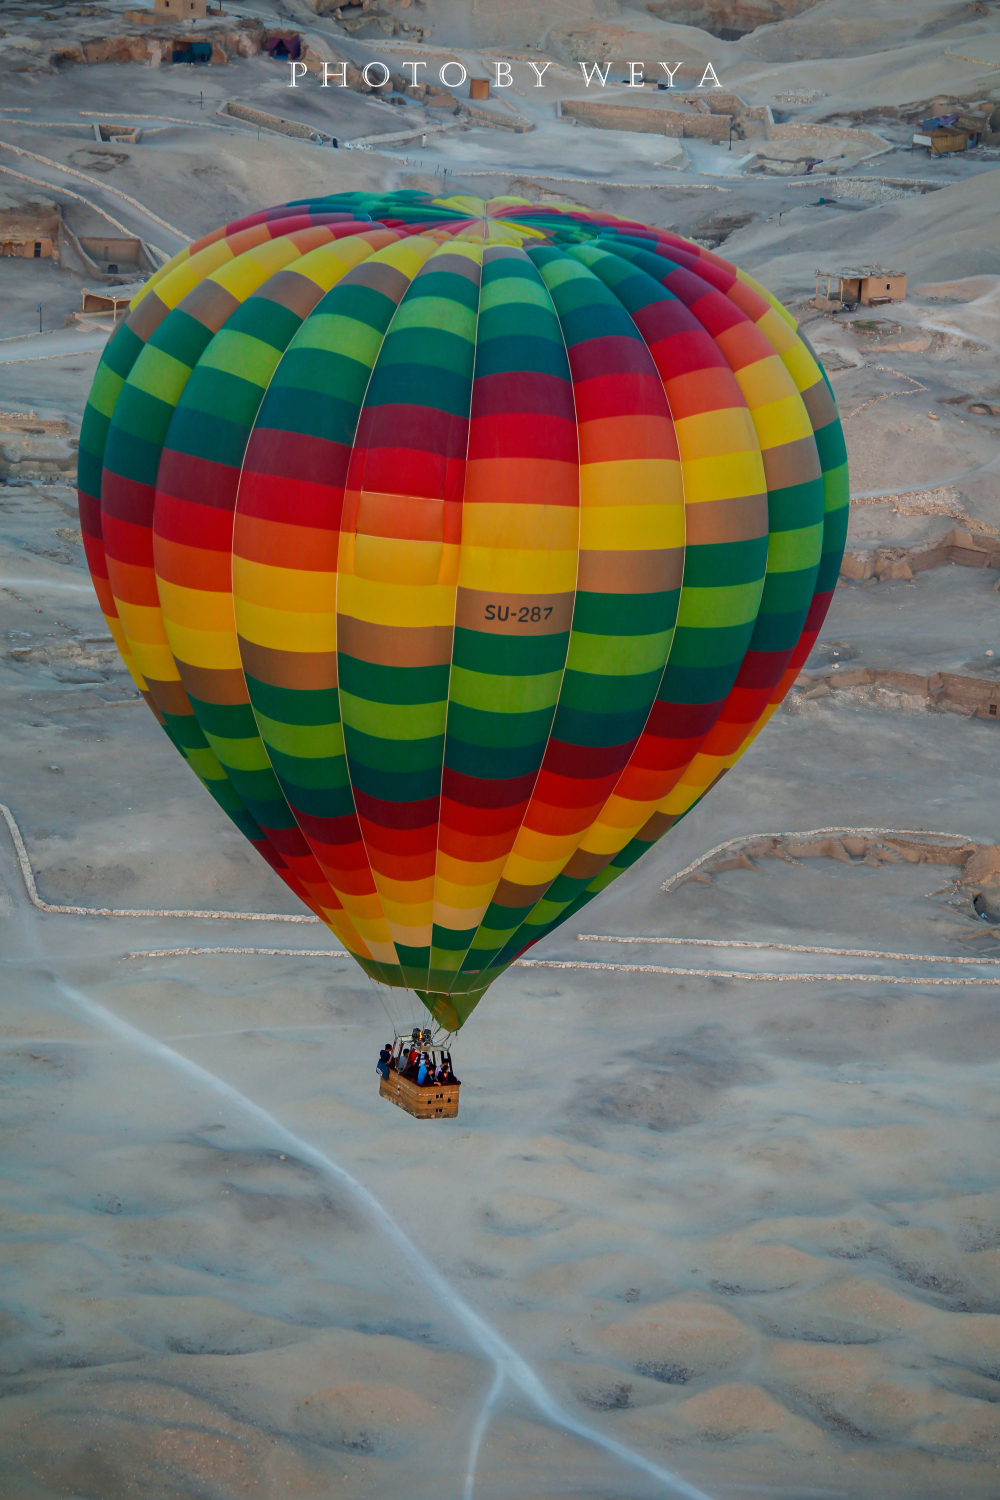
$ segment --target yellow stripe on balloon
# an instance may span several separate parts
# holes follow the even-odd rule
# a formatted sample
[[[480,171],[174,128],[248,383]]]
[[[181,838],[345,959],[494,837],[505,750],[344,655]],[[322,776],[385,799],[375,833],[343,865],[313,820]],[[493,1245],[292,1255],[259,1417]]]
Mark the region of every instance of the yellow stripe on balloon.
[[[399,584],[389,592],[380,583],[342,572],[338,576],[338,608],[340,613],[368,623],[402,627],[453,626],[454,604],[453,591],[446,589],[433,589],[420,585]]]
[[[623,460],[618,459],[586,463],[581,466],[580,477],[581,504],[589,507],[656,506],[663,509],[674,525],[675,539],[666,545],[684,545],[683,505],[680,501],[680,466],[676,460],[657,458]],[[674,496],[678,497],[677,503],[670,503]],[[650,544],[659,547],[664,543]]]
[[[552,592],[569,592],[575,589],[577,574],[577,549],[541,553],[516,549],[467,547],[462,546],[458,581],[460,587],[480,591],[500,590],[507,593],[530,594]]]

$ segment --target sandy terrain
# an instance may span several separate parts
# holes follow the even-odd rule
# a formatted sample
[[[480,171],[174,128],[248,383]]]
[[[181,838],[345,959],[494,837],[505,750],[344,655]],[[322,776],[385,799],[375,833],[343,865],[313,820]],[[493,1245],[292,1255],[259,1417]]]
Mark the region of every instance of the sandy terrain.
[[[0,827],[0,1127],[5,1150],[0,1291],[0,1493],[12,1500],[318,1500],[321,1495],[606,1500],[659,1496],[996,1498],[1000,1444],[1000,1186],[996,1171],[997,925],[941,865],[850,856],[748,857],[665,892],[663,883],[724,841],[812,829],[922,830],[1000,844],[995,787],[1000,728],[895,691],[810,693],[812,679],[858,668],[1000,680],[997,572],[945,564],[907,580],[842,582],[803,682],[738,766],[651,855],[496,985],[455,1049],[463,1096],[457,1121],[421,1125],[378,1101],[373,1065],[388,1023],[371,984],[300,911],[172,753],[113,652],[88,581],[69,481],[0,485],[0,801],[10,810],[43,905],[223,914],[215,917],[87,916],[33,906],[8,826]],[[79,234],[100,227],[102,210],[168,252],[227,217],[306,192],[392,183],[571,198],[695,234],[761,277],[792,306],[829,371],[844,422],[851,467],[853,553],[932,546],[957,526],[989,539],[1000,535],[1000,261],[995,230],[998,161],[985,150],[954,161],[909,154],[899,119],[883,127],[893,151],[822,182],[743,175],[726,146],[575,127],[555,116],[556,90],[511,99],[536,127],[522,136],[474,127],[376,152],[326,149],[221,123],[213,111],[233,98],[354,140],[411,114],[352,92],[289,92],[277,65],[250,58],[203,70],[97,65],[31,72],[11,41],[35,24],[27,4],[3,12],[0,165],[39,179]],[[433,0],[383,9],[482,66],[483,49],[542,47],[568,97],[581,97],[573,56],[711,56],[728,84],[806,124],[945,95],[1000,99],[1000,73],[946,52],[982,50],[996,19],[985,7],[822,0],[813,7],[760,0],[761,29],[725,41],[745,3],[647,7],[583,0],[545,6]],[[85,283],[49,264],[0,260],[0,412],[29,411],[79,427],[100,337],[60,328]],[[906,303],[832,318],[808,306],[817,266],[879,260],[910,272]],[[86,109],[164,116],[105,173],[80,122]],[[281,12],[361,62],[379,49],[290,0]]]

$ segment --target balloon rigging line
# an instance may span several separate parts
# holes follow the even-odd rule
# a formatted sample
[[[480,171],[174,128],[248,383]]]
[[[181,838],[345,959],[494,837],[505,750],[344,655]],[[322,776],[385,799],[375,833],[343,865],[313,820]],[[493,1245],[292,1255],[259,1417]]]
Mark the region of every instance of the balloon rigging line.
[[[130,1024],[95,1000],[52,975],[54,986],[95,1026],[114,1035],[129,1046],[174,1069],[212,1091],[265,1130],[331,1182],[348,1192],[395,1246],[413,1273],[423,1281],[504,1380],[508,1380],[550,1424],[590,1443],[625,1464],[648,1475],[685,1500],[710,1500],[705,1492],[565,1410],[551,1394],[535,1371],[504,1337],[464,1299],[369,1189],[334,1159],[283,1124],[275,1116],[233,1086],[172,1047]],[[469,1464],[472,1472],[491,1409],[498,1394],[496,1379],[486,1406],[477,1421]],[[471,1493],[467,1474],[465,1495]]]

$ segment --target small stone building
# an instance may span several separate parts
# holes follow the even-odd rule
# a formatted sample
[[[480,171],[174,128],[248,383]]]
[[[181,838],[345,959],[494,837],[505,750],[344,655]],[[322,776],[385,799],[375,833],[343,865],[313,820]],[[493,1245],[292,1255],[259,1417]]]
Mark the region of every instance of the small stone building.
[[[207,0],[153,0],[153,8],[155,13],[173,19],[205,19],[207,14]]]
[[[56,203],[46,202],[17,201],[4,193],[0,197],[0,257],[59,258],[59,239],[61,213]]]
[[[821,301],[828,304],[839,302],[848,306],[876,306],[904,300],[906,295],[907,272],[879,267],[870,266],[858,268],[852,268],[837,272],[816,271],[816,305]],[[821,280],[826,277],[825,297],[821,290]],[[832,288],[835,281],[838,287],[837,297],[833,297]]]

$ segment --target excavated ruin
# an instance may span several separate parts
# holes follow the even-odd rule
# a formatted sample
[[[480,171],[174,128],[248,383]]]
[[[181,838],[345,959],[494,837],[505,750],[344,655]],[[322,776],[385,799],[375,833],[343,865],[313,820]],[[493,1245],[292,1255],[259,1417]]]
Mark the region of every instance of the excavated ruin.
[[[978,922],[970,937],[989,935],[1000,941],[1000,932],[993,929],[1000,920],[1000,846],[947,835],[922,835],[842,829],[824,830],[812,835],[795,834],[751,835],[744,840],[735,840],[664,883],[662,890],[669,894],[692,882],[712,886],[715,877],[733,869],[761,873],[760,861],[774,859],[793,865],[816,859],[832,860],[846,865],[872,868],[906,863],[939,865],[957,871],[946,886],[932,893],[930,899],[944,898],[949,909]]]

